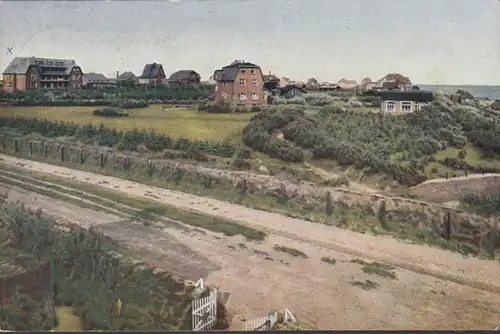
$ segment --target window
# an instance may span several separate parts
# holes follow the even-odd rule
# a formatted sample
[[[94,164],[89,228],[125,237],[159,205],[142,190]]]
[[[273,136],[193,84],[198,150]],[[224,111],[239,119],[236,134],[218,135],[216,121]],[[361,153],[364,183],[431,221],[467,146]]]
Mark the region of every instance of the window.
[[[12,82],[8,82],[7,85],[7,87],[12,87],[13,86]]]
[[[246,100],[247,98],[247,94],[245,93],[240,93],[239,96],[240,100]]]
[[[241,87],[247,86],[246,85],[246,80],[244,79],[240,79],[240,82],[239,83]]]
[[[36,74],[34,73],[30,73],[30,77],[28,77],[32,80],[35,80],[36,78]]]
[[[251,69],[250,72],[251,74],[255,74],[255,70],[253,69]]]
[[[395,103],[391,101],[387,101],[386,104],[386,111],[389,112],[394,112],[395,110]]]
[[[421,111],[423,106],[425,106],[425,103],[417,103],[416,105],[416,109],[417,111]]]
[[[257,79],[253,79],[252,82],[252,87],[257,87],[258,85],[258,80]]]
[[[254,93],[252,93],[252,100],[258,100],[258,94]]]
[[[226,92],[222,92],[222,95],[223,99],[227,99],[228,95]]]
[[[246,70],[244,69],[243,68],[240,72],[242,73],[240,74],[246,74]]]
[[[217,84],[215,87],[215,91],[218,91],[219,90],[219,86]]]
[[[412,112],[412,102],[401,102],[401,111],[404,112]]]

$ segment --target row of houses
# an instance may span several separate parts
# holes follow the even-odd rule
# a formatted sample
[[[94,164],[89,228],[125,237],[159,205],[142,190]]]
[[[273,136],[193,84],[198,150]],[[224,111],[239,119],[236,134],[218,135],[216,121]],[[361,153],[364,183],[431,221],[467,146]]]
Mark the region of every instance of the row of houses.
[[[81,68],[74,60],[41,58],[35,57],[15,57],[3,71],[3,85],[2,90],[6,92],[21,91],[40,88],[49,89],[76,89],[84,87],[95,88],[111,87],[126,83],[137,85],[143,84],[148,85],[152,84],[161,85],[170,83],[189,84],[199,84],[201,79],[200,75],[195,70],[182,70],[174,72],[167,78],[162,65],[158,63],[146,64],[141,75],[137,76],[133,73],[129,71],[120,74],[118,71],[115,78],[108,78],[100,73],[84,73]]]
[[[214,71],[211,81],[215,87],[213,94],[207,98],[214,101],[235,104],[239,106],[258,106],[271,103],[276,95],[284,96],[289,98],[312,91],[329,92],[345,92],[354,95],[358,92],[365,94],[373,94],[380,97],[382,111],[390,113],[395,112],[412,112],[420,109],[434,99],[433,92],[421,91],[418,87],[413,85],[409,78],[398,73],[389,73],[377,81],[373,81],[369,78],[365,78],[358,84],[355,80],[341,79],[336,83],[320,82],[313,78],[305,82],[293,81],[285,77],[279,78],[271,72],[265,75],[259,65],[243,60],[237,60]],[[101,88],[127,84],[134,85],[162,85],[174,83],[179,84],[199,84],[201,80],[201,75],[194,70],[182,70],[172,73],[168,78],[161,64],[155,62],[145,65],[141,75],[137,76],[129,71],[122,73],[116,72],[116,78],[108,78],[101,73],[84,73],[79,65],[73,60],[30,57],[15,57],[3,72],[3,91],[10,92],[41,88],[57,89]],[[459,103],[465,103],[474,98],[470,93],[458,90],[457,94],[451,96],[452,100]]]

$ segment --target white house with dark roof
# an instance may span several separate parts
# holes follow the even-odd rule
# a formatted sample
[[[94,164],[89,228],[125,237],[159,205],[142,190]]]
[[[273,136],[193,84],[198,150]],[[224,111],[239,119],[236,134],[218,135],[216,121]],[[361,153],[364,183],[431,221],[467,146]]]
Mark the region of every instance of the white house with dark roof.
[[[3,90],[7,92],[20,91],[31,89],[43,88],[48,89],[74,89],[82,87],[83,75],[81,68],[76,64],[75,60],[31,57],[15,57],[5,69],[2,74],[3,74],[4,85]]]

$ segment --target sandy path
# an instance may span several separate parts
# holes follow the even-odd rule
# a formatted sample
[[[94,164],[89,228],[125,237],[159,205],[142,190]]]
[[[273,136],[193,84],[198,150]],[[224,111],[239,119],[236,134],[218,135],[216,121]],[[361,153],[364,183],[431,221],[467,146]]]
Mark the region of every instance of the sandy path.
[[[401,268],[427,274],[440,279],[444,279],[478,288],[500,293],[500,266],[498,262],[471,258],[465,258],[459,254],[427,246],[406,244],[389,237],[374,236],[300,220],[217,200],[142,184],[113,177],[17,158],[5,155],[0,155],[4,163],[20,166],[26,169],[51,174],[76,180],[127,193],[137,197],[143,197],[177,206],[184,209],[191,210],[235,220],[247,225],[275,235],[353,255],[392,264]],[[153,193],[156,197],[147,196],[146,192]]]
[[[264,316],[269,310],[289,308],[302,319],[322,329],[453,329],[492,328],[500,311],[500,301],[497,295],[402,270],[396,270],[397,279],[393,280],[363,273],[358,264],[348,262],[353,258],[341,253],[277,236],[270,236],[262,243],[245,243],[240,237],[222,238],[209,232],[189,231],[167,228],[146,226],[125,220],[119,217],[82,208],[40,195],[13,188],[9,195],[9,201],[21,201],[33,207],[41,207],[46,212],[87,227],[94,225],[105,234],[126,244],[138,258],[170,271],[193,275],[205,273],[208,284],[218,286],[230,295],[226,304],[233,316],[231,329],[244,329],[244,320]],[[297,248],[306,253],[310,259],[298,259],[272,250],[275,244]],[[354,286],[352,281],[363,281],[367,279],[377,282],[380,287],[367,291]],[[320,262],[324,255],[338,260],[334,265]]]

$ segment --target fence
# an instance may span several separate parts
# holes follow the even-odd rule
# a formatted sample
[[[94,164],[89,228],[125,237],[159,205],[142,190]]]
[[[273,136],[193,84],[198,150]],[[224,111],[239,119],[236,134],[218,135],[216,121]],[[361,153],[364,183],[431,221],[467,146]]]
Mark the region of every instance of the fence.
[[[217,322],[217,289],[211,289],[209,295],[204,297],[196,298],[192,301],[192,330],[195,331],[213,330]],[[205,290],[203,279],[199,279],[195,284],[193,284],[195,288],[202,292]]]
[[[245,324],[245,331],[265,331],[274,329],[278,323],[278,311],[271,311],[266,316],[248,321]],[[297,319],[289,309],[284,309],[284,317],[282,321],[284,323],[293,323],[297,322]]]

